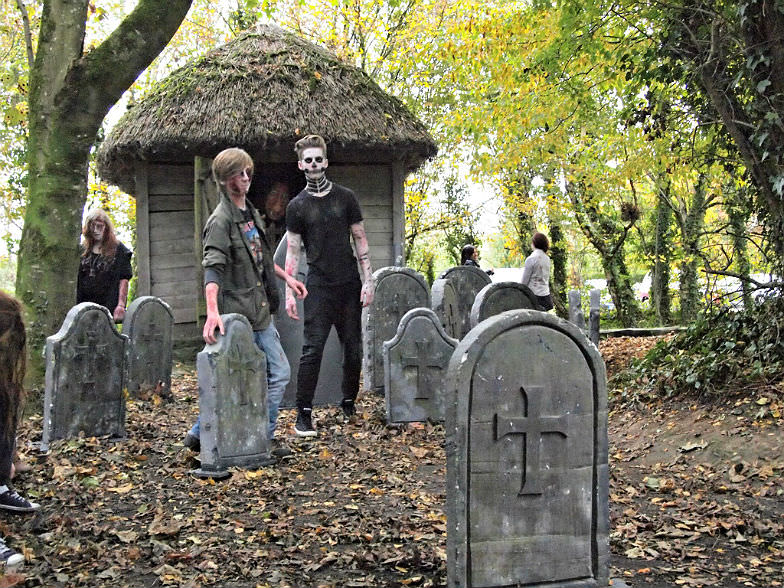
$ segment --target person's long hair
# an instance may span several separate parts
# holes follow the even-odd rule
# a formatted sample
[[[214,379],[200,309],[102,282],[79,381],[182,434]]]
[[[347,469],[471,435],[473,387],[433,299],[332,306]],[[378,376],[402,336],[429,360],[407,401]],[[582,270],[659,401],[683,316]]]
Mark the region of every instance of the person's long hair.
[[[5,414],[0,415],[0,421],[3,427],[2,433],[8,441],[15,436],[16,425],[20,408],[24,397],[24,388],[23,384],[26,368],[26,333],[22,315],[22,304],[15,298],[0,289],[0,405],[7,407]]]
[[[85,240],[85,246],[82,256],[85,257],[89,255],[93,248],[96,242],[92,234],[92,223],[97,220],[103,222],[105,226],[103,239],[101,243],[100,254],[104,257],[111,259],[114,258],[117,248],[118,242],[113,225],[107,213],[102,209],[93,209],[87,214],[82,231],[82,234]]]

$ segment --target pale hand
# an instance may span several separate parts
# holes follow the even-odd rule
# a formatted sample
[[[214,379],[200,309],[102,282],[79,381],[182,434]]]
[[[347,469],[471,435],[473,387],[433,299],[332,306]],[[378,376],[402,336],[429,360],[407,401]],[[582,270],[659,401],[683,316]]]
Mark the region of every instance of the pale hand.
[[[360,298],[363,307],[367,307],[373,302],[375,289],[375,284],[373,280],[369,280],[364,283],[361,291]]]
[[[211,344],[216,343],[217,339],[215,332],[216,328],[218,329],[221,335],[225,334],[224,327],[219,314],[212,314],[208,313],[206,321],[203,330],[203,338],[206,343]]]
[[[125,307],[123,306],[118,305],[114,310],[113,315],[114,320],[117,322],[121,321],[124,319],[126,312]]]

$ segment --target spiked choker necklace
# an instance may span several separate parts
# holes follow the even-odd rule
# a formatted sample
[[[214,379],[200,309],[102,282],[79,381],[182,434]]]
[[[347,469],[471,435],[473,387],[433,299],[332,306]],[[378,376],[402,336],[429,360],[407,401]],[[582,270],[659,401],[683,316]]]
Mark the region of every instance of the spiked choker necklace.
[[[307,178],[306,190],[311,194],[315,196],[326,196],[330,191],[332,186],[332,182],[328,180],[325,175],[321,175],[318,179],[313,179]]]

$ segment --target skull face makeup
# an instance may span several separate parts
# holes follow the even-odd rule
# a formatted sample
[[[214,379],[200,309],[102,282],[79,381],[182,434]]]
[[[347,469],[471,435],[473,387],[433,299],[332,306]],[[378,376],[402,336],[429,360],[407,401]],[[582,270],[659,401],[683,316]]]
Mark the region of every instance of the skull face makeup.
[[[305,172],[307,180],[317,180],[323,177],[328,166],[328,160],[325,155],[323,150],[319,147],[311,147],[304,150],[298,163],[299,169]]]
[[[94,241],[100,243],[103,239],[105,228],[105,223],[100,220],[93,220],[90,226],[91,231]]]

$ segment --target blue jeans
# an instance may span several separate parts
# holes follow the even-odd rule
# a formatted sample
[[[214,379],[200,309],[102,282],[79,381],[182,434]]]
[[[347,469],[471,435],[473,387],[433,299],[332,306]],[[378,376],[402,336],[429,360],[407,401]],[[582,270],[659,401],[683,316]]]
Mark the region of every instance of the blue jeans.
[[[255,345],[266,354],[267,366],[267,380],[268,390],[267,395],[269,424],[268,429],[268,439],[272,440],[274,438],[278,416],[279,406],[290,378],[291,372],[289,363],[281,344],[279,333],[272,322],[267,329],[253,332]],[[196,438],[200,438],[200,416],[189,432]]]

